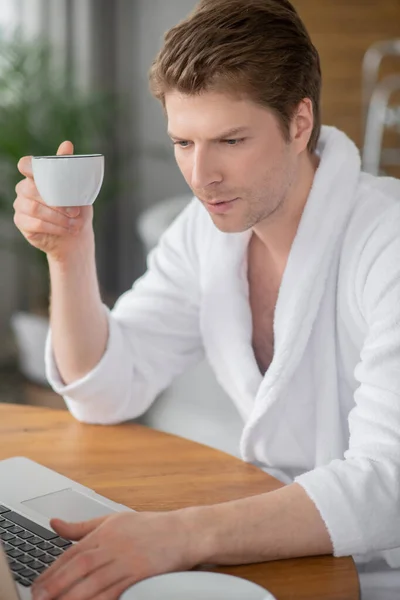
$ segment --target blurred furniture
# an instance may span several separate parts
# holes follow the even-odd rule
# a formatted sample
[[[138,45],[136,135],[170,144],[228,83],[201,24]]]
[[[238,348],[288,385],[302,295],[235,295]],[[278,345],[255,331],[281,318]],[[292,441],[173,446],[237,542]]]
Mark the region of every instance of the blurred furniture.
[[[106,427],[85,425],[77,422],[69,413],[41,408],[0,405],[0,460],[21,454],[73,479],[116,501],[141,511],[157,511],[172,510],[195,505],[205,505],[233,500],[278,489],[282,484],[262,471],[235,458],[202,445],[133,424]],[[357,600],[359,596],[358,579],[353,559],[321,556],[239,566],[212,568],[207,569],[239,576],[255,582],[271,591],[280,600],[338,600]]]
[[[65,403],[62,397],[54,392],[50,387],[44,387],[28,381],[26,381],[23,387],[23,401],[24,403],[32,406],[45,407],[53,409],[58,409],[67,410]]]
[[[384,58],[392,56],[400,58],[400,39],[377,42],[371,46],[365,54],[362,67],[363,83],[363,118],[364,124],[363,169],[367,172],[376,175],[385,173],[385,167],[400,166],[400,104],[390,105],[392,98],[400,89],[400,59],[398,74],[386,76],[379,80],[379,73]],[[384,133],[389,130],[396,132],[399,142],[397,147],[385,147],[384,140]]]
[[[161,236],[164,232],[186,206],[190,203],[192,196],[188,194],[164,199],[142,212],[137,219],[137,227],[138,233],[147,253],[149,253],[152,248],[156,246]]]
[[[44,352],[46,339],[49,327],[49,321],[48,317],[43,316],[28,312],[16,311],[11,318],[11,326],[17,343],[19,366],[21,373],[29,380],[43,386],[48,386],[45,371]]]
[[[19,365],[14,361],[0,365],[0,403],[13,404],[44,406],[51,408],[58,408],[66,410],[66,406],[62,397],[54,392],[49,386],[45,387],[40,384],[34,383],[23,375],[20,370]]]
[[[234,404],[218,383],[208,362],[204,360],[176,378],[169,388],[160,394],[148,411],[138,421],[155,429],[182,436],[195,441],[206,444],[239,457],[239,444],[243,426],[243,422]],[[138,232],[147,253],[156,245],[161,235],[189,202],[192,198],[191,194],[166,199],[148,209],[139,217],[137,226]]]

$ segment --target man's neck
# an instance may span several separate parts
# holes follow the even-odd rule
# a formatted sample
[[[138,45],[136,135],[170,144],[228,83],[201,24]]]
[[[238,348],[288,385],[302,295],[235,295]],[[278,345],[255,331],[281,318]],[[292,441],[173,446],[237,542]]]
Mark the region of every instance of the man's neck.
[[[295,180],[290,192],[290,197],[286,198],[284,204],[283,209],[271,219],[258,224],[252,229],[257,239],[257,243],[263,246],[266,253],[279,270],[283,272],[285,266],[311,189],[316,171],[319,164],[319,159],[317,155],[313,155],[305,154],[302,158],[302,162],[299,166],[298,171],[299,175]]]

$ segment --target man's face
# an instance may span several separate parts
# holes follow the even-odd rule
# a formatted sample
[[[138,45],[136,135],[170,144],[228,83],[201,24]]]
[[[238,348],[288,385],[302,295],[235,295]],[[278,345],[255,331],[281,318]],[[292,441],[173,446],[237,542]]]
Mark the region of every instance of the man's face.
[[[238,232],[248,230],[281,210],[295,178],[297,157],[291,143],[284,140],[276,118],[270,111],[246,99],[235,99],[222,93],[208,92],[198,96],[183,95],[173,91],[166,95],[166,107],[169,135],[174,143],[176,160],[187,183],[197,198],[204,204],[217,228],[225,232]],[[222,201],[230,201],[223,204],[214,204]]]

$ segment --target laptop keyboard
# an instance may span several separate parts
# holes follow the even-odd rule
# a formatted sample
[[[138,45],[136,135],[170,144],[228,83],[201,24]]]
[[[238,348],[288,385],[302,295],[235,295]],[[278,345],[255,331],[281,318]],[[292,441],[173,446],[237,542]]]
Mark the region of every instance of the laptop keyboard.
[[[30,586],[36,578],[66,550],[71,546],[71,542],[60,537],[55,533],[0,504],[0,539],[8,559],[9,565],[15,581],[26,587]]]

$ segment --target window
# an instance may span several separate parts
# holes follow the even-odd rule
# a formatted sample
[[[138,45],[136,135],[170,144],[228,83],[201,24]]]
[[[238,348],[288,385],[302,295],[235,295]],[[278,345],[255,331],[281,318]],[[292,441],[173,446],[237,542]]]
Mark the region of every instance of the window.
[[[14,30],[18,23],[18,12],[19,4],[18,0],[1,0],[0,21],[0,34],[9,34]]]

